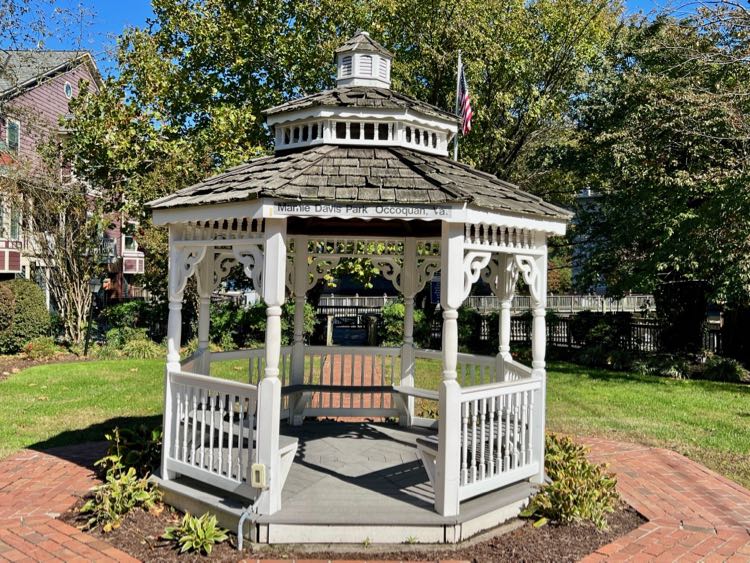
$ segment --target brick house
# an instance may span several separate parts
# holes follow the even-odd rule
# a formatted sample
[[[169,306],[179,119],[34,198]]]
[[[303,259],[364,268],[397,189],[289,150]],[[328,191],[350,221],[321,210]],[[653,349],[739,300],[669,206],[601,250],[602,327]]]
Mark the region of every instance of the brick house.
[[[60,119],[69,113],[69,101],[78,94],[83,81],[97,89],[101,84],[101,78],[93,58],[85,51],[0,51],[0,174],[8,173],[13,169],[32,176],[43,167],[38,148],[54,135],[62,134]],[[34,253],[33,242],[19,207],[13,204],[0,192],[0,280],[21,277],[35,280],[46,290],[43,272],[45,265]],[[143,273],[144,257],[132,235],[133,228],[121,228],[128,222],[117,216],[112,219],[112,227],[104,235],[103,246],[109,253],[109,280],[105,285],[111,298],[140,296],[140,289],[131,285],[134,275]],[[61,184],[72,181],[73,172],[64,165],[59,170]]]

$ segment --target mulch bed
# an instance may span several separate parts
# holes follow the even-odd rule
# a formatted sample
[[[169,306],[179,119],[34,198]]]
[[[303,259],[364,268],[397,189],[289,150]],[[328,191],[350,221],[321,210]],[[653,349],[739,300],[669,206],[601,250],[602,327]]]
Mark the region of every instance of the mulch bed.
[[[11,356],[0,355],[0,381],[9,377],[14,374],[18,373],[23,370],[33,366],[48,364],[62,363],[83,361],[88,359],[69,353],[59,354],[49,358],[39,359],[31,359],[20,354]]]
[[[645,519],[629,506],[623,504],[608,520],[610,529],[601,532],[589,524],[563,526],[550,524],[537,529],[529,522],[505,534],[455,547],[441,546],[404,546],[404,550],[394,551],[385,546],[375,546],[355,552],[329,551],[323,545],[305,552],[298,546],[254,546],[245,541],[246,550],[241,554],[236,551],[236,537],[231,535],[229,541],[216,545],[210,557],[212,561],[237,561],[245,557],[277,558],[389,560],[405,560],[465,559],[476,562],[574,562],[643,524]],[[172,543],[160,538],[166,527],[178,523],[181,517],[178,512],[166,508],[158,514],[136,510],[127,515],[120,528],[106,534],[97,529],[88,532],[143,561],[175,561],[186,562],[203,561],[209,559],[193,554],[179,554]],[[78,513],[82,500],[59,518],[70,525],[82,527],[86,519]]]

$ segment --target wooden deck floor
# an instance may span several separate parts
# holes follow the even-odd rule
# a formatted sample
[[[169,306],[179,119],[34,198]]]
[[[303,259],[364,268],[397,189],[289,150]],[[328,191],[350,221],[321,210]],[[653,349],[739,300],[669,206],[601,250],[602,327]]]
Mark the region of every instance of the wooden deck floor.
[[[282,510],[269,517],[263,517],[258,521],[278,524],[367,525],[391,525],[395,522],[405,525],[441,525],[465,520],[528,495],[529,484],[508,488],[503,495],[488,495],[463,503],[460,517],[445,518],[434,511],[434,493],[426,473],[416,454],[416,438],[432,432],[420,429],[402,429],[395,425],[376,423],[307,422],[301,427],[282,426],[282,434],[298,438],[299,445],[296,457],[282,493]]]

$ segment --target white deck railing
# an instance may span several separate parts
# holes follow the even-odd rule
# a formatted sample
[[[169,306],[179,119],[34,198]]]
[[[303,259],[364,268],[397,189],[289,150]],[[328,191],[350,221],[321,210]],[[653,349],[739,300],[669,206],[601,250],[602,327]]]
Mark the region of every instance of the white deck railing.
[[[167,421],[171,421],[168,443],[164,444],[167,470],[198,479],[211,485],[251,498],[254,492],[249,482],[248,469],[254,461],[253,445],[257,402],[257,386],[180,371],[168,373]]]
[[[302,384],[306,386],[329,386],[328,390],[315,391],[310,398],[304,411],[304,416],[397,416],[399,412],[393,400],[392,391],[383,388],[400,384],[401,379],[400,356],[401,348],[305,346],[305,369]],[[329,388],[342,387],[342,391],[334,391]]]
[[[519,381],[511,381],[479,386],[462,390],[460,410],[461,422],[461,463],[459,496],[461,501],[530,477],[539,472],[541,453],[541,417],[535,406],[541,405],[542,382],[539,378]]]

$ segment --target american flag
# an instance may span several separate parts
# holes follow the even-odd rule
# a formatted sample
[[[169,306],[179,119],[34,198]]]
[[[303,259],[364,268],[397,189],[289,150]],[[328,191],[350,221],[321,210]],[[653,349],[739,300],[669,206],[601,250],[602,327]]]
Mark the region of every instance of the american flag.
[[[460,112],[461,119],[462,135],[465,136],[471,131],[471,120],[473,116],[473,111],[471,105],[469,91],[464,72],[464,68],[461,64],[459,72],[459,82],[457,106]]]

